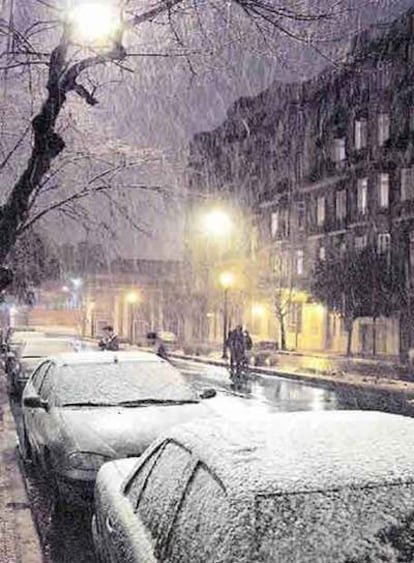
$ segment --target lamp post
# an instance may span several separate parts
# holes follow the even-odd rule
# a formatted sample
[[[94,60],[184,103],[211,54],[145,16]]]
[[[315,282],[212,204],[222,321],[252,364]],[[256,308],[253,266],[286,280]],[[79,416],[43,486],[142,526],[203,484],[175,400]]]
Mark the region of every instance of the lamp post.
[[[220,275],[220,284],[223,289],[223,346],[222,359],[227,359],[227,348],[226,344],[228,329],[228,292],[230,288],[234,282],[234,275],[230,272],[222,272]]]
[[[132,345],[134,336],[134,320],[135,306],[139,299],[139,293],[136,291],[131,291],[126,294],[126,301],[129,305],[128,309],[129,323],[129,338]]]

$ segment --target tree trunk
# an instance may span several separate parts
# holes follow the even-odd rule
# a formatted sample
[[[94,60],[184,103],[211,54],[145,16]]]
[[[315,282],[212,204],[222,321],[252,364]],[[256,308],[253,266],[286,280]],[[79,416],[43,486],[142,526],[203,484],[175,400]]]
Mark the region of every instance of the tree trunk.
[[[280,349],[284,351],[286,350],[286,334],[285,330],[284,317],[282,317],[279,319],[280,327],[280,340],[281,340],[280,344]]]
[[[376,318],[377,317],[373,316],[372,335],[373,340],[372,343],[372,350],[373,356],[376,356]]]
[[[38,114],[32,121],[34,136],[34,142],[30,157],[27,163],[26,168],[14,186],[6,202],[0,209],[0,264],[4,263],[6,258],[17,239],[19,228],[27,217],[31,195],[38,186],[45,175],[49,170],[52,162],[64,148],[64,143],[62,139],[54,130],[57,118],[66,100],[65,94],[58,88],[51,88],[47,98]]]
[[[352,319],[350,322],[349,319],[346,323],[347,341],[347,345],[346,354],[347,356],[351,356],[352,352],[352,341],[353,327],[353,323]]]

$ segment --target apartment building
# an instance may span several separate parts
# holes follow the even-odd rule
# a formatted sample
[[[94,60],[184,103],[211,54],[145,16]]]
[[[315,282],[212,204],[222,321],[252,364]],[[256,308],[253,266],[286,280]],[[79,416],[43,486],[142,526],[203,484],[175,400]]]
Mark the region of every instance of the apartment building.
[[[316,78],[300,84],[275,84],[257,97],[239,99],[229,111],[226,121],[215,130],[195,136],[190,148],[190,187],[237,198],[252,210],[254,242],[250,259],[255,264],[254,301],[263,303],[261,336],[276,339],[280,328],[275,310],[275,293],[290,295],[286,314],[287,344],[290,348],[344,350],[345,336],[341,319],[313,301],[309,292],[310,278],[316,261],[351,250],[357,252],[369,244],[373,245],[391,261],[398,261],[406,275],[401,283],[407,286],[408,304],[395,318],[380,319],[377,328],[377,352],[388,355],[396,355],[410,346],[412,321],[411,300],[414,259],[414,10],[387,26],[374,27],[355,38],[350,54],[340,67],[329,68]],[[362,318],[355,323],[353,352],[369,353],[372,348],[372,319]]]

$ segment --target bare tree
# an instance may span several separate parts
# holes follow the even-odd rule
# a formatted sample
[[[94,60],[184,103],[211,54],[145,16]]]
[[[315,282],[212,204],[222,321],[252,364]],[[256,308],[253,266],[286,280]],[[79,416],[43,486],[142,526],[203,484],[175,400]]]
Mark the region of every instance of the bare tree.
[[[59,126],[69,95],[74,94],[89,106],[98,104],[99,85],[97,79],[107,67],[113,67],[122,79],[134,70],[129,61],[145,57],[182,57],[193,70],[193,60],[217,53],[224,45],[215,43],[216,30],[212,22],[233,30],[224,37],[228,45],[244,40],[250,28],[262,42],[272,41],[283,36],[312,45],[316,27],[338,15],[342,8],[341,1],[325,9],[315,10],[304,1],[297,2],[262,0],[212,0],[200,3],[187,0],[159,0],[155,2],[124,1],[120,7],[120,22],[105,45],[83,44],[78,39],[74,23],[67,14],[50,3],[37,0],[48,17],[27,21],[27,15],[18,22],[11,12],[0,19],[0,38],[3,48],[0,58],[0,67],[4,82],[23,83],[30,89],[33,117],[25,120],[21,118],[22,132],[3,153],[0,165],[0,173],[6,169],[15,156],[18,162],[16,177],[8,187],[5,198],[0,206],[0,264],[4,264],[19,235],[47,212],[57,208],[73,209],[73,204],[86,197],[104,193],[108,196],[111,184],[109,179],[117,170],[105,173],[73,194],[51,202],[42,209],[36,209],[37,198],[51,187],[51,167],[67,146]],[[145,42],[145,38],[152,36],[157,31],[162,37],[153,53]],[[46,93],[42,101],[38,82],[43,80]],[[74,219],[80,218],[72,211]],[[8,134],[13,127],[9,123]],[[191,40],[197,35],[197,42]],[[135,186],[145,189],[149,186]]]

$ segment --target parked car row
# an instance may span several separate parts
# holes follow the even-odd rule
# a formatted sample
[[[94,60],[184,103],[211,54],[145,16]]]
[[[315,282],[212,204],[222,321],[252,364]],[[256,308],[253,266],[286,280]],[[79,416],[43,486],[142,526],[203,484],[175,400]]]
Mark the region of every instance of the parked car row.
[[[105,563],[165,562],[170,563],[248,563],[252,562],[361,563],[413,561],[412,523],[414,515],[414,419],[377,412],[339,411],[280,413],[256,419],[246,415],[242,421],[219,415],[205,399],[215,392],[194,393],[176,367],[151,352],[77,352],[51,355],[41,360],[32,372],[22,394],[23,430],[21,454],[48,477],[58,511],[69,505],[93,505],[91,528],[98,561]]]

